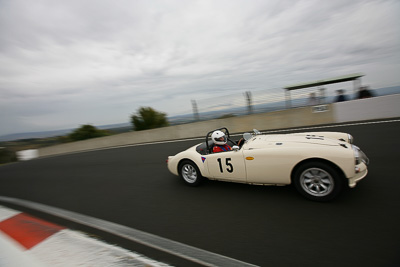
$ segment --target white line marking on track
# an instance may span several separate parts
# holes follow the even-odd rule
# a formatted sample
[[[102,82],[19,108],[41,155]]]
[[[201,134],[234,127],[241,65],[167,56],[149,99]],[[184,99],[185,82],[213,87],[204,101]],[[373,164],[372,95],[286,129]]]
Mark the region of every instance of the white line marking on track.
[[[79,153],[90,152],[105,150],[116,149],[120,148],[140,146],[160,144],[165,144],[170,143],[190,141],[199,140],[204,140],[205,137],[196,137],[192,138],[182,139],[173,140],[159,141],[143,143],[116,146],[99,148],[65,153],[46,156],[39,157],[31,160],[35,160],[42,159],[52,157],[68,155]],[[329,125],[323,125],[308,127],[298,128],[294,128],[278,130],[272,130],[261,132],[264,134],[284,132],[303,130],[310,130],[327,128],[340,127],[353,126],[373,124],[391,123],[396,122],[400,122],[400,119],[392,119],[394,120],[373,121],[367,122],[349,123]],[[234,134],[230,136],[242,136],[242,134]]]
[[[32,267],[43,267],[43,264],[37,260],[23,253],[23,248],[20,246],[0,230],[0,266],[3,267],[27,266]]]
[[[0,201],[15,204],[43,212],[100,230],[113,234],[138,243],[179,257],[205,266],[257,266],[245,262],[207,251],[187,245],[151,234],[121,225],[81,214],[46,205],[25,200],[8,197],[0,196]]]
[[[309,130],[325,128],[343,127],[352,126],[366,125],[373,124],[378,124],[387,123],[400,122],[400,120],[397,119],[395,120],[375,121],[365,122],[349,123],[339,124],[320,126],[316,126],[300,128],[294,128],[282,130],[278,130],[274,131],[274,130],[263,132],[264,133],[284,132],[290,131],[305,130]]]
[[[367,125],[372,124],[391,123],[396,122],[400,122],[400,119],[395,119],[393,120],[375,121],[365,122],[347,123],[341,124],[327,125],[323,125],[298,128],[294,128],[278,130],[273,130],[261,132],[264,134],[273,133],[303,130],[311,130],[325,128],[343,127],[350,126]],[[145,143],[128,145],[109,148],[108,149],[125,147],[140,146],[145,145],[160,144],[167,143],[180,142],[189,141],[200,140],[204,140],[204,137],[196,137],[198,138],[180,139],[176,140],[162,141]],[[234,134],[231,136],[242,136],[242,134]]]
[[[25,253],[36,259],[53,267],[58,266],[111,266],[115,267],[134,266],[165,267],[172,267],[169,265],[155,261],[141,255],[113,245],[105,243],[83,233],[68,229],[64,229],[51,236]]]

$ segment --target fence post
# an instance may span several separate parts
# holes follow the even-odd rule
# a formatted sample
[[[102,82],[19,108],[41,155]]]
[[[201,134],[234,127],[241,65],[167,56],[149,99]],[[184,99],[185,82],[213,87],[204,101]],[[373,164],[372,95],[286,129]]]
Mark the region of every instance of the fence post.
[[[291,97],[290,90],[286,89],[285,88],[285,93],[286,105],[286,109],[290,109],[291,107]]]
[[[354,80],[353,83],[353,89],[354,99],[357,99],[358,93],[361,86],[361,78],[358,78]]]
[[[319,104],[326,104],[326,88],[322,87],[320,88],[319,89]]]
[[[245,93],[246,101],[248,109],[248,114],[252,114],[253,113],[252,106],[252,96],[250,91],[246,91]]]
[[[195,100],[191,100],[192,104],[192,106],[194,118],[195,121],[199,121],[199,116],[197,104]]]

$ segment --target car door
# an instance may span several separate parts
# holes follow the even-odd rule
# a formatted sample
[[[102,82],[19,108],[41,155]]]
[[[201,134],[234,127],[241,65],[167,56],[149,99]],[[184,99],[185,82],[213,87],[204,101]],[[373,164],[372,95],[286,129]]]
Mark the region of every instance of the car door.
[[[249,149],[243,150],[243,155],[244,155],[247,173],[247,182],[250,183],[275,184],[290,184],[290,174],[292,169],[294,165],[294,161],[293,157],[288,156],[285,150],[275,148],[271,147],[272,148],[256,149]]]
[[[246,172],[244,160],[242,151],[226,151],[228,152],[223,152],[207,155],[205,161],[209,170],[210,178],[214,178],[219,179],[231,181],[246,182]]]

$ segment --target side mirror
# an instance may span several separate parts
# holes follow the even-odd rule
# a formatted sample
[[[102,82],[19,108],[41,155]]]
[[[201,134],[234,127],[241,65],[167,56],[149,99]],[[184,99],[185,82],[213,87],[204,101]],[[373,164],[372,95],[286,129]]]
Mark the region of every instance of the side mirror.
[[[236,152],[237,151],[240,149],[239,146],[235,145],[232,147],[232,150]]]

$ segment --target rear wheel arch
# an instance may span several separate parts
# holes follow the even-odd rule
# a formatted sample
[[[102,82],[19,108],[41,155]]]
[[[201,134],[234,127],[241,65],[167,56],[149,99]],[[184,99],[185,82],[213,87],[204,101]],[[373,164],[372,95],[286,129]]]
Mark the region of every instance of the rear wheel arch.
[[[192,160],[187,158],[184,158],[180,160],[177,166],[177,172],[178,170],[178,174],[183,163],[188,162],[188,161],[195,165],[196,165],[196,166],[199,170],[201,175],[200,167],[199,169],[198,165]]]
[[[179,175],[186,184],[192,186],[198,186],[204,179],[200,170],[196,163],[194,161],[185,158],[180,161],[178,165],[178,173]]]

